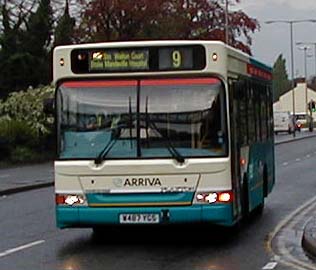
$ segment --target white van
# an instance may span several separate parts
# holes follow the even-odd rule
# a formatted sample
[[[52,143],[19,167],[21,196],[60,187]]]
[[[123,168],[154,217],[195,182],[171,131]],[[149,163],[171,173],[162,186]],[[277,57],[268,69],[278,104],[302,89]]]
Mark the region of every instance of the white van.
[[[294,125],[293,118],[290,113],[290,112],[281,111],[278,111],[274,112],[274,130],[275,134],[279,133],[280,132],[286,132],[290,134],[294,131]]]

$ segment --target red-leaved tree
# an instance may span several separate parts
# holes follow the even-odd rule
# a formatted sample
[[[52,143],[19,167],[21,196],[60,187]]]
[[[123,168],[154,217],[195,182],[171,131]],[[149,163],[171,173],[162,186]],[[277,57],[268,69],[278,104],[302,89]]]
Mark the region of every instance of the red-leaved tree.
[[[81,21],[77,31],[77,37],[80,42],[116,41],[135,40],[164,39],[189,39],[220,40],[225,41],[225,5],[218,1],[204,0],[136,0],[132,1],[126,0],[80,0],[85,3],[85,7],[82,11]],[[250,54],[251,38],[251,34],[260,28],[257,20],[250,17],[241,10],[230,11],[228,14],[229,30],[229,44]],[[234,0],[236,6],[240,0]]]

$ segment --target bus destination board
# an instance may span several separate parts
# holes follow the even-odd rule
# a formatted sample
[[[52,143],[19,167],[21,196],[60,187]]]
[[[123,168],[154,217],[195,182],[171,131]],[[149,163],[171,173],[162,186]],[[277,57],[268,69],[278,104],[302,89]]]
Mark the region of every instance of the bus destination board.
[[[174,71],[178,71],[201,70],[205,68],[206,62],[205,47],[198,45],[188,45],[186,46],[156,46],[150,47],[122,48],[102,48],[98,49],[94,48],[89,49],[76,49],[71,52],[71,68],[74,73],[80,74],[107,73],[136,72],[151,72]]]
[[[131,71],[135,70],[139,71],[140,70],[149,70],[149,54],[148,50],[144,49],[140,50],[133,49],[131,50],[103,50],[91,52],[90,57],[90,71],[122,71],[127,70]]]

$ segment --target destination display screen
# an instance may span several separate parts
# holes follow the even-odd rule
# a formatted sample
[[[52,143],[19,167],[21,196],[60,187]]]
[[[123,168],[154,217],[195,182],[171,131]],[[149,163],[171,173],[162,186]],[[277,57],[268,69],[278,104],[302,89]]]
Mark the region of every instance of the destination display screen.
[[[177,70],[183,70],[187,69],[188,70],[193,69],[193,52],[192,48],[163,48],[159,49],[159,70],[168,70],[172,69]]]
[[[131,71],[135,70],[139,71],[144,70],[149,70],[149,53],[148,49],[143,49],[139,50],[135,49],[127,50],[128,49],[122,50],[115,49],[115,50],[109,49],[111,50],[103,50],[92,52],[90,54],[90,71],[122,71],[127,70]]]
[[[73,72],[78,74],[109,73],[132,72],[148,72],[192,70],[201,70],[205,68],[206,62],[205,50],[203,46],[199,45],[194,45],[190,46],[168,46],[140,48],[105,48],[97,49],[93,48],[89,49],[76,49],[71,52],[71,68]]]

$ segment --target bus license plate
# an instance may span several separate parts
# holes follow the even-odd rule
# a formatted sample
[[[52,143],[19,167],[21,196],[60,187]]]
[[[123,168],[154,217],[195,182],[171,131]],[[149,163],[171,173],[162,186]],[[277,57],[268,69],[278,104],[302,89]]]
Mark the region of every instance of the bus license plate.
[[[159,214],[138,214],[135,213],[131,214],[120,214],[120,223],[123,224],[155,224],[159,223]]]

